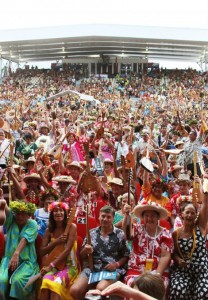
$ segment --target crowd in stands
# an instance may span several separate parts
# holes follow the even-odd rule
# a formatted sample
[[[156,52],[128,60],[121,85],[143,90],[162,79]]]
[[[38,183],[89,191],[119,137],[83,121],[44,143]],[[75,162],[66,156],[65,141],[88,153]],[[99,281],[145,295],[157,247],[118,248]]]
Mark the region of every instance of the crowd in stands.
[[[153,76],[132,74],[127,77],[104,78],[98,77],[83,78],[83,74],[68,70],[43,70],[34,68],[25,70],[19,69],[2,80],[0,87],[0,289],[2,299],[77,300],[90,299],[91,295],[138,299],[200,300],[208,298],[208,258],[207,254],[208,214],[208,93],[208,79],[206,73],[200,73],[195,70],[160,70]]]

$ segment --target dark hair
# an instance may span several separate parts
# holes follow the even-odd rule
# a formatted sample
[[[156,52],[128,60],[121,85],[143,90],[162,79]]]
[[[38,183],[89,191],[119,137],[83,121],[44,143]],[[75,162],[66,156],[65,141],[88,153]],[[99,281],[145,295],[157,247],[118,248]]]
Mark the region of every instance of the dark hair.
[[[187,202],[189,203],[184,204],[181,209],[182,212],[184,212],[186,207],[190,205],[192,205],[194,208],[196,213],[197,213],[197,209],[195,205],[193,203]]]
[[[153,207],[152,211],[153,211],[158,215],[158,219],[160,216],[159,212],[155,211]],[[142,212],[142,218],[144,214],[144,213],[149,210],[146,210]]]
[[[49,232],[53,233],[56,228],[56,223],[54,219],[53,212],[52,210],[49,215],[49,221],[48,228]],[[65,228],[67,224],[68,213],[65,209],[64,211],[64,215],[63,226]]]
[[[161,275],[159,274],[153,274],[148,272],[144,272],[146,273],[141,274],[133,283],[132,287],[136,287],[142,292],[159,300],[163,300],[165,296],[165,286]]]
[[[115,215],[115,211],[113,207],[106,205],[107,206],[103,206],[100,210],[100,214],[101,212],[106,213],[111,213],[114,217]]]
[[[32,139],[32,135],[29,133],[28,133],[24,135],[24,139]]]

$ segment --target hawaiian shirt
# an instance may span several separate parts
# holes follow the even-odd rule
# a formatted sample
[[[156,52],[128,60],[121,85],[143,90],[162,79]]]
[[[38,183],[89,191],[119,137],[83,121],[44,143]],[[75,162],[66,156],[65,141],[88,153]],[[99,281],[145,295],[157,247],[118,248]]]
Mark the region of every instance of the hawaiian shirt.
[[[101,227],[93,228],[95,229],[90,230],[91,242],[91,244],[93,248],[93,257],[94,271],[99,271],[103,270],[106,265],[110,263],[114,263],[118,261],[123,257],[129,257],[129,251],[127,243],[124,237],[124,231],[113,226],[113,232],[109,233],[107,237],[103,237],[101,234]],[[121,267],[116,271],[120,274],[125,274],[125,269]],[[83,247],[87,244],[87,240],[86,237],[83,243]]]

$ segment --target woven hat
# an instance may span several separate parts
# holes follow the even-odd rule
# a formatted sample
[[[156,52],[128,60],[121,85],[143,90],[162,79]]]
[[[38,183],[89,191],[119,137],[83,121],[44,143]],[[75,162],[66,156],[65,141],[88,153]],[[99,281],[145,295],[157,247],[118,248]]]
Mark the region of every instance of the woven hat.
[[[160,205],[150,200],[149,201],[143,200],[134,208],[134,212],[135,216],[140,217],[138,218],[143,218],[143,213],[146,211],[154,211],[158,213],[159,215],[159,219],[166,219],[168,217],[168,213],[167,210]]]
[[[113,161],[111,159],[107,158],[103,160],[105,161],[102,163],[107,164],[105,163],[109,164],[113,164]]]
[[[184,142],[182,141],[178,141],[175,143],[175,147],[177,147],[179,145],[184,145]]]
[[[31,162],[35,163],[36,160],[35,157],[32,156],[30,157],[26,160],[24,160],[24,162],[22,164],[25,168],[29,162]]]
[[[23,182],[27,182],[26,183],[33,179],[35,179],[39,181],[41,184],[41,180],[42,181],[40,176],[36,173],[31,173],[33,174],[27,175],[25,176],[23,180],[25,181]]]
[[[170,167],[168,171],[170,173],[171,173],[177,170],[181,170],[184,168],[182,166],[178,165],[174,165]]]
[[[52,181],[61,182],[65,182],[69,183],[76,184],[76,181],[74,180],[73,179],[71,176],[59,175],[61,176],[54,177],[53,176]]]
[[[46,129],[50,130],[47,124],[45,123],[41,123],[39,127],[39,131],[40,130],[43,128],[48,128]]]
[[[121,186],[123,186],[123,182],[122,179],[118,178],[114,177],[116,178],[114,178],[108,183],[111,184],[115,184]]]
[[[72,161],[71,163],[66,165],[66,167],[70,168],[71,167],[76,167],[80,169],[82,172],[83,170],[83,169],[79,162],[77,161]]]
[[[177,184],[183,181],[185,181],[189,184],[191,185],[192,184],[192,180],[190,178],[188,174],[182,173],[182,175],[181,173],[176,181]]]

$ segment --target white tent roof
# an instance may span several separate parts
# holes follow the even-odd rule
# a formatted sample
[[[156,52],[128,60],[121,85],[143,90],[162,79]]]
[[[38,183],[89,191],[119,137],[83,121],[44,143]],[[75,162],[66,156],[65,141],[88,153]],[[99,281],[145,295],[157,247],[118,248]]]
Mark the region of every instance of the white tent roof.
[[[165,27],[136,26],[130,25],[95,25],[76,25],[40,28],[11,30],[0,30],[0,52],[2,57],[17,62],[47,61],[58,60],[65,58],[88,57],[94,55],[104,54],[113,57],[123,54],[129,57],[136,57],[152,59],[186,60],[192,62],[197,62],[207,58],[208,50],[208,29],[169,28]]]

